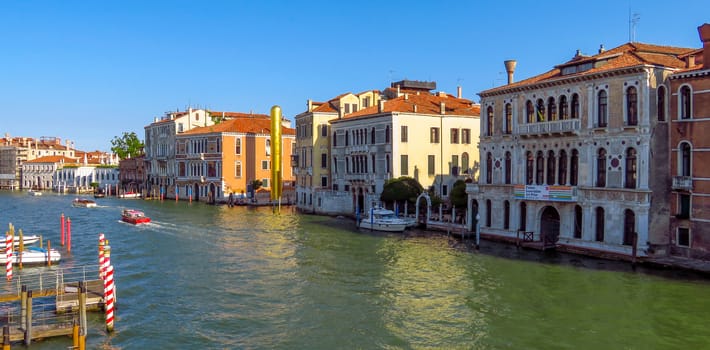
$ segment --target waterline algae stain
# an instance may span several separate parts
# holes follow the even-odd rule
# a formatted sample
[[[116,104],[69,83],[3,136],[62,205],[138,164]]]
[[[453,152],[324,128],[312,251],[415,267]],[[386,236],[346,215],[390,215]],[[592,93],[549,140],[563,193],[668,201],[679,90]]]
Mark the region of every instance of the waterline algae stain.
[[[71,207],[72,196],[45,195],[40,201],[12,192],[0,192],[0,224],[13,223],[17,228],[58,242],[60,213],[72,218],[73,251],[59,265],[65,267],[96,263],[96,237],[101,231],[111,238],[117,297],[115,331],[110,335],[105,332],[101,315],[90,315],[87,348],[146,349],[198,348],[203,349],[502,349],[603,348],[617,349],[702,348],[710,344],[706,322],[710,307],[710,282],[702,279],[682,279],[632,271],[627,265],[563,255],[548,257],[537,252],[517,252],[513,247],[482,242],[481,254],[458,249],[445,235],[375,234],[355,230],[350,220],[296,214],[290,209],[275,214],[270,208],[226,207],[168,201],[131,201],[107,198],[97,200],[98,207],[89,211]],[[154,222],[140,227],[120,222],[121,209],[129,205],[150,215]],[[71,339],[57,338],[33,343],[32,349],[53,349],[70,346]]]

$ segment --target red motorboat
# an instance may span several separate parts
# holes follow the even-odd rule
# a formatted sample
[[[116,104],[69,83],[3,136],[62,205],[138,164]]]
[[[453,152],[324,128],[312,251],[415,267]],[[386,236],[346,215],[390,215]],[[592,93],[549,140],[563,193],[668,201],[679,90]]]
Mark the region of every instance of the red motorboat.
[[[141,211],[130,209],[124,209],[122,213],[122,220],[125,222],[130,223],[135,225],[140,224],[144,224],[148,223],[152,220]]]

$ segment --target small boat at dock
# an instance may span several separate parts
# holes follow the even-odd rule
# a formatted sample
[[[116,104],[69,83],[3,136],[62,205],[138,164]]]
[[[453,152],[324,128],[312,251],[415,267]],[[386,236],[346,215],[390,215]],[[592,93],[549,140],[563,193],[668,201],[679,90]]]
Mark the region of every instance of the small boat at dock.
[[[36,247],[26,247],[21,253],[21,258],[19,252],[13,252],[13,264],[19,264],[21,260],[23,264],[40,264],[45,263],[49,260],[53,263],[59,262],[61,259],[61,254],[56,249],[51,249],[51,251],[47,251],[47,249]],[[0,254],[0,265],[6,263],[7,259],[4,254]]]
[[[132,192],[124,192],[126,193],[119,194],[118,197],[121,198],[132,199],[141,197],[141,195],[140,193]]]
[[[23,245],[27,245],[35,243],[40,240],[40,236],[36,235],[23,235],[22,238]],[[17,247],[18,246],[20,245],[20,236],[16,234],[13,238],[13,245]],[[4,247],[5,246],[4,242],[3,244],[0,244],[0,246]]]
[[[151,219],[145,215],[142,211],[131,209],[124,209],[122,213],[122,221],[136,225],[139,224],[145,224],[150,223]]]
[[[81,199],[77,198],[72,202],[72,206],[77,207],[82,207],[89,208],[96,207],[97,205],[95,201],[86,199]]]
[[[378,207],[375,208],[371,208],[369,215],[361,219],[358,225],[359,228],[379,231],[392,232],[402,232],[410,225],[410,221],[397,217],[394,211]]]
[[[41,196],[42,194],[42,192],[33,190],[28,190],[28,195],[33,196]]]

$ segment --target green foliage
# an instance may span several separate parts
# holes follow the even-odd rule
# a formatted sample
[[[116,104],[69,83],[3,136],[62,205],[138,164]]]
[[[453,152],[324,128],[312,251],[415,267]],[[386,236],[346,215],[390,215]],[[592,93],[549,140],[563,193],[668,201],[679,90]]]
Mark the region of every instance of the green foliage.
[[[97,182],[91,182],[90,184],[90,188],[91,186],[94,190],[95,189],[99,187],[99,183]]]
[[[115,153],[121,159],[125,159],[134,157],[138,156],[143,153],[144,144],[138,137],[135,132],[124,132],[121,137],[115,136],[111,143],[114,147],[111,147],[111,151]]]
[[[225,119],[220,115],[213,115],[208,111],[207,113],[210,118],[215,125],[220,123]]]
[[[454,184],[449,197],[452,205],[458,208],[466,207],[467,203],[466,184],[463,180],[457,180]]]
[[[385,202],[400,201],[406,200],[413,204],[416,200],[416,199],[423,191],[422,186],[413,178],[404,176],[402,177],[388,180],[384,185],[380,200]]]

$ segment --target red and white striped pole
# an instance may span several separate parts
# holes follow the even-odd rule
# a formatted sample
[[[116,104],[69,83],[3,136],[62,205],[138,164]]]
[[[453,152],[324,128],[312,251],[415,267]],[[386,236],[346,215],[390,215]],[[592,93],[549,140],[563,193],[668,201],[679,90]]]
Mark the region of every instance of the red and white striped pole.
[[[8,233],[6,237],[6,243],[5,247],[6,253],[6,275],[7,281],[11,281],[13,273],[12,269],[13,259],[13,253],[12,249],[13,245],[13,236]]]
[[[104,254],[105,236],[103,233],[100,233],[99,238],[98,248],[99,262],[99,277],[104,280],[104,266],[105,258]]]
[[[110,247],[109,242],[108,240],[104,240],[103,253],[103,261],[100,267],[100,272],[102,276],[102,280],[103,278],[105,281],[106,276],[106,272],[108,268],[111,264],[110,257]]]
[[[104,295],[105,309],[106,329],[108,332],[112,332],[114,328],[114,301],[115,303],[114,295],[113,266],[109,266],[106,272],[106,277],[104,280]]]

